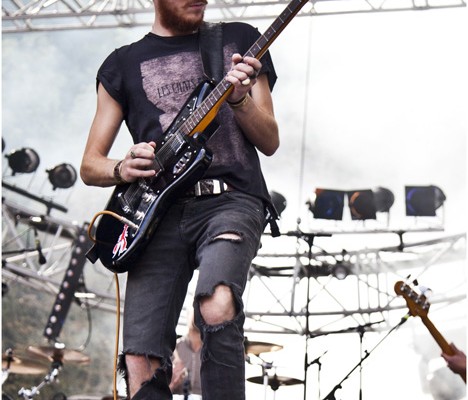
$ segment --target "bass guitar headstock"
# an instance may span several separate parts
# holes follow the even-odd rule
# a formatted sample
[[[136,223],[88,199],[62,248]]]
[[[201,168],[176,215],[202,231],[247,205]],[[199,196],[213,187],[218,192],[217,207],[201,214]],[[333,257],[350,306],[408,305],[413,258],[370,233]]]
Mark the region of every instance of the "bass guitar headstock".
[[[395,283],[394,289],[396,294],[403,296],[406,301],[407,305],[412,316],[418,316],[422,318],[428,317],[427,316],[430,306],[429,302],[424,294],[419,294],[414,290],[407,284],[402,281],[399,281]]]

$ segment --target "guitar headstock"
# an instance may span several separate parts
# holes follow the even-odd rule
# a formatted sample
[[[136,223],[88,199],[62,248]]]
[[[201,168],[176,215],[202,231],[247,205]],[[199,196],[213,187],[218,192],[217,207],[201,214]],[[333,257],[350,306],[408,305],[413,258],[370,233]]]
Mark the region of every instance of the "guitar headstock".
[[[399,281],[395,283],[394,289],[396,294],[404,297],[406,301],[408,307],[412,316],[427,317],[428,312],[430,304],[425,295],[416,293],[410,286],[402,281]]]

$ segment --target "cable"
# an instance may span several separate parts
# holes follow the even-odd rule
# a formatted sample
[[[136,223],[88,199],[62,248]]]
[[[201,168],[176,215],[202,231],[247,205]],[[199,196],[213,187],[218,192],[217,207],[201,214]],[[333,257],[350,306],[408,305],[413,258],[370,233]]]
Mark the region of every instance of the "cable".
[[[116,284],[116,333],[115,346],[114,355],[113,378],[113,396],[114,400],[117,400],[117,364],[119,344],[120,322],[120,291],[118,274],[114,272],[114,276]]]
[[[102,215],[107,215],[111,216],[115,218],[121,222],[128,225],[133,229],[138,230],[139,226],[128,219],[114,212],[108,210],[104,210],[95,214],[88,227],[87,233],[91,241],[95,242],[96,244],[97,240],[92,234],[92,228],[97,218]]]

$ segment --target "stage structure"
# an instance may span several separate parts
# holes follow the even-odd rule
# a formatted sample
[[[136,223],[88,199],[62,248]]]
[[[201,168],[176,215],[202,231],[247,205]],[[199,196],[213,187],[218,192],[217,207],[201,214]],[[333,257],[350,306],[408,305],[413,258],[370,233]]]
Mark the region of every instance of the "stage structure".
[[[126,1],[114,0],[110,1],[106,0],[50,0],[46,1],[38,0],[19,1],[15,0],[4,0],[2,4],[2,33],[64,30],[75,29],[90,29],[147,26],[151,25],[153,18],[153,5],[151,0],[132,0]],[[316,0],[309,3],[298,16],[315,16],[341,14],[400,11],[412,10],[417,11],[441,8],[466,7],[466,0]],[[207,21],[243,21],[257,19],[273,19],[283,10],[288,1],[282,0],[255,1],[249,0],[215,0],[209,2],[206,14]]]
[[[321,229],[307,232],[298,227],[296,231],[281,232],[281,237],[273,238],[268,232],[264,234],[261,248],[251,267],[245,298],[247,318],[246,331],[276,334],[321,335],[333,332],[354,323],[367,323],[386,318],[388,311],[405,309],[405,302],[395,296],[392,283],[410,276],[412,280],[419,279],[423,285],[424,275],[437,268],[444,268],[444,274],[450,274],[450,268],[465,261],[466,233],[446,235],[441,225],[424,227],[420,225],[401,230],[382,227],[368,228],[356,224],[352,229]],[[2,225],[2,283],[5,290],[11,285],[25,285],[56,297],[60,293],[66,271],[72,266],[75,248],[84,248],[83,241],[90,247],[85,228],[90,222],[79,223],[55,214],[66,214],[67,208],[48,197],[32,193],[14,184],[16,171],[3,179]],[[115,294],[112,282],[113,274],[98,262],[94,265],[84,259],[79,271],[81,278],[77,281],[74,296],[78,299],[85,299],[88,306],[115,313]],[[462,290],[438,295],[433,302],[449,305],[466,298]],[[125,274],[120,274],[121,280],[125,281]],[[342,221],[345,227],[351,221]],[[347,294],[340,299],[340,293]],[[384,247],[380,243],[390,243]],[[371,246],[374,241],[379,245]]]
[[[308,368],[316,362],[309,344],[312,339],[327,335],[359,333],[361,342],[365,332],[371,331],[389,334],[408,311],[406,301],[395,292],[395,282],[405,282],[417,287],[428,297],[428,286],[435,290],[430,302],[439,310],[463,310],[466,302],[466,279],[463,273],[466,257],[466,233],[446,235],[438,214],[442,214],[446,197],[440,188],[433,186],[419,186],[406,189],[407,217],[416,223],[403,229],[390,228],[379,215],[389,212],[395,198],[390,189],[340,190],[317,189],[316,198],[304,203],[314,217],[325,223],[320,229],[306,230],[299,221],[296,230],[284,232],[278,237],[273,237],[267,232],[263,235],[261,248],[251,267],[244,297],[246,317],[246,353],[257,356],[280,349],[282,345],[254,340],[272,335],[279,339],[285,335],[301,338],[304,342],[304,379],[273,380],[269,363],[262,363],[263,375],[254,379],[266,378],[271,389],[283,385],[303,384],[306,398]],[[90,313],[98,309],[116,315],[118,304],[124,304],[124,294],[117,301],[114,286],[114,275],[99,263],[91,264],[84,256],[91,244],[86,233],[90,222],[77,223],[66,219],[67,208],[50,196],[32,192],[18,184],[19,178],[36,173],[40,156],[32,149],[25,148],[6,155],[8,166],[3,174],[2,231],[2,295],[7,297],[10,286],[24,286],[49,295],[52,306],[43,335],[52,345],[39,348],[45,355],[58,354],[59,369],[64,358],[77,355],[76,351],[53,347],[60,343],[59,333],[64,326],[69,308],[77,306],[83,310],[83,320],[90,319]],[[69,190],[76,182],[76,171],[70,164],[61,164],[46,171],[53,193]],[[181,333],[185,329],[187,312],[194,290],[197,274],[194,275],[180,323]],[[286,197],[272,191],[272,197],[280,214],[287,206]],[[439,223],[423,225],[419,219],[434,219]],[[120,274],[121,284],[125,283],[125,274]],[[423,203],[418,201],[421,191]]]

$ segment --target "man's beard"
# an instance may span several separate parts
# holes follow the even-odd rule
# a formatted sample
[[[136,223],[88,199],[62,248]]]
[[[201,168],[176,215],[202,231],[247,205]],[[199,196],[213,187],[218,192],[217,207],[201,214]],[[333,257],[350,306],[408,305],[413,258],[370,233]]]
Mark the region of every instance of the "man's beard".
[[[203,22],[203,13],[200,17],[196,17],[192,15],[180,15],[175,12],[167,0],[159,0],[157,12],[160,14],[160,19],[165,27],[180,33],[191,33],[195,31],[200,27]]]

